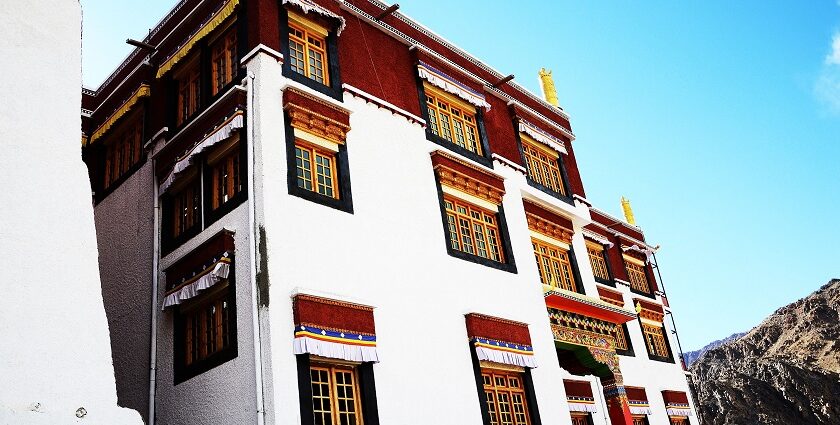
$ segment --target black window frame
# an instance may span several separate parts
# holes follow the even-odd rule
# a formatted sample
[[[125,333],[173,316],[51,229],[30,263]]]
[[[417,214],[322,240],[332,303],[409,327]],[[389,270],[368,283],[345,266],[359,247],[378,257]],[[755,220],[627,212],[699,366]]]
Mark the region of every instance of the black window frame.
[[[474,346],[471,341],[468,347],[470,354],[481,413],[482,421],[484,425],[491,425],[489,410],[484,389],[484,384],[482,376],[481,365]],[[531,425],[542,425],[531,370],[530,368],[524,368],[523,377],[523,390],[530,417]]]
[[[498,223],[500,241],[499,245],[505,260],[504,263],[499,262],[452,248],[450,238],[450,233],[446,207],[441,183],[439,178],[436,174],[435,180],[444,233],[444,241],[447,253],[453,257],[500,270],[515,274],[518,273],[510,240],[507,223],[505,217],[503,205],[499,204],[496,216]]]
[[[608,247],[601,243],[596,241],[591,241],[589,242],[599,244],[602,248],[601,255],[604,260],[607,273],[610,279],[604,279],[597,276],[593,273],[593,276],[596,282],[604,285],[612,287],[616,287],[615,276],[612,270],[609,259],[608,252]],[[587,251],[587,260],[589,260],[588,255]]]
[[[282,75],[287,78],[297,82],[309,88],[339,101],[343,101],[343,94],[342,81],[340,71],[337,28],[335,23],[329,18],[324,18],[332,23],[327,29],[328,34],[325,40],[326,46],[326,59],[330,85],[328,86],[297,72],[293,71],[289,60],[284,60],[282,64]],[[281,52],[284,58],[289,58],[290,53],[289,42],[289,12],[287,8],[281,5],[279,12],[279,25],[281,48]],[[307,15],[301,11],[295,11],[301,15]]]
[[[643,269],[647,280],[648,287],[651,292],[647,293],[634,289],[630,280],[629,270],[627,268],[628,260],[622,257],[622,261],[624,266],[625,272],[627,275],[629,287],[631,293],[639,295],[655,300],[656,298],[651,279],[653,277],[648,262],[644,261]]]
[[[484,122],[484,113],[483,108],[473,105],[475,108],[475,117],[479,140],[482,149],[483,155],[479,155],[444,138],[433,133],[429,124],[425,126],[426,139],[457,154],[492,169],[494,168],[491,151]],[[417,77],[416,80],[420,104],[421,116],[427,124],[429,119],[424,83],[424,79]]]
[[[367,425],[380,425],[378,411],[373,362],[362,362],[356,366],[356,377],[358,381],[362,421]],[[301,425],[315,425],[314,416],[310,367],[312,362],[311,355],[305,353],[295,355],[297,368],[299,401]],[[324,359],[323,363],[329,363],[329,359]]]
[[[226,297],[231,306],[230,316],[231,346],[213,354],[206,358],[198,361],[189,366],[184,365],[185,343],[185,326],[184,315],[181,311],[182,305],[175,306],[173,314],[173,356],[173,385],[177,385],[209,371],[238,357],[238,336],[235,267],[235,258],[231,256],[231,260]],[[187,301],[186,305],[195,301],[202,302],[206,300],[199,299]]]
[[[284,112],[285,126],[286,149],[287,165],[287,181],[289,194],[303,199],[348,213],[352,215],[354,212],[348,153],[346,143],[337,144],[339,149],[335,154],[335,163],[336,181],[339,187],[334,189],[340,195],[337,199],[314,191],[299,187],[297,183],[297,173],[295,147],[297,138],[294,134],[294,129],[291,125],[291,120],[289,114]]]
[[[201,204],[198,209],[198,216],[196,221],[192,227],[183,231],[180,235],[176,236],[172,235],[174,228],[174,200],[176,192],[168,191],[161,195],[160,199],[162,219],[161,220],[161,251],[165,255],[172,251],[197,235],[202,232],[202,221],[204,217],[204,200],[201,196],[203,178],[200,169],[193,178],[195,181],[184,185],[184,188],[190,184],[195,184],[199,192],[199,200]],[[200,168],[202,164],[197,164]]]
[[[558,152],[559,155],[557,161],[558,167],[561,173],[562,184],[564,190],[568,195],[557,192],[552,189],[533,180],[530,174],[528,163],[525,156],[523,148],[523,144],[518,125],[518,123],[515,119],[513,122],[517,142],[517,146],[520,156],[521,161],[524,166],[526,171],[525,175],[527,183],[531,186],[543,192],[568,204],[574,206],[573,194],[569,185],[569,179],[565,164],[564,155],[562,152]]]
[[[620,325],[623,329],[623,334],[628,348],[625,350],[616,348],[616,354],[628,357],[635,357],[635,351],[630,337],[629,330],[626,323]]]

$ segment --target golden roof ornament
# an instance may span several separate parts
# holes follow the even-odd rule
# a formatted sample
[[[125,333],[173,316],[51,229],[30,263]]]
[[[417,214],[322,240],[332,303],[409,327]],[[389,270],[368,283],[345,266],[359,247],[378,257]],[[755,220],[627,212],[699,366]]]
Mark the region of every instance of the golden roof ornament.
[[[634,226],[636,225],[636,223],[630,202],[629,200],[622,196],[621,203],[625,218],[626,222]]]
[[[539,76],[544,97],[547,102],[554,106],[559,108],[559,103],[555,86],[554,81],[552,75],[552,71],[541,68],[539,72]]]

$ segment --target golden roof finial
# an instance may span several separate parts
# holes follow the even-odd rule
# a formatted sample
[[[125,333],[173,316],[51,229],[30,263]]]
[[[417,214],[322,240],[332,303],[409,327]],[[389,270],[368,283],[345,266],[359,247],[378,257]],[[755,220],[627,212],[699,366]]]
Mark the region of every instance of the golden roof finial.
[[[625,218],[627,223],[635,226],[636,224],[634,216],[631,205],[629,200],[622,196],[621,203]]]
[[[552,71],[541,68],[539,72],[539,76],[544,97],[547,102],[556,107],[559,107],[559,103],[555,86],[552,76]]]

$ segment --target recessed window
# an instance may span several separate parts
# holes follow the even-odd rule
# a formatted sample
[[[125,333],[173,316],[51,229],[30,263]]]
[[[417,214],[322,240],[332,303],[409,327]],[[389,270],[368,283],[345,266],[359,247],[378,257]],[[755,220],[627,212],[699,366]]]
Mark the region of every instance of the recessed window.
[[[632,415],[633,425],[648,425],[648,423],[647,419],[645,415],[634,415],[633,417]]]
[[[453,197],[445,196],[444,201],[448,225],[450,245],[452,249],[491,260],[503,264],[504,258],[500,244],[498,220],[496,214]]]
[[[625,258],[625,264],[628,275],[630,281],[631,289],[646,294],[650,294],[650,288],[648,282],[644,264],[640,262],[641,264]]]
[[[609,280],[610,278],[605,258],[605,254],[603,246],[588,242],[587,243],[587,252],[593,272],[595,277],[602,280]]]
[[[194,57],[184,64],[175,75],[178,89],[177,112],[177,118],[176,125],[180,125],[197,112],[200,104],[201,86],[200,58],[198,54],[193,54]]]
[[[210,170],[211,178],[210,182],[211,202],[211,210],[215,210],[228,202],[244,190],[243,179],[241,165],[241,154],[238,143],[234,143],[226,147],[221,148],[222,152],[216,154],[215,156],[208,159],[208,166]]]
[[[322,195],[332,198],[339,198],[336,168],[336,162],[335,152],[298,141],[295,144],[295,158],[297,181],[297,186],[302,189],[315,192]]]
[[[232,82],[237,73],[238,62],[237,49],[237,26],[233,26],[226,30],[225,33],[214,42],[211,47],[212,77],[212,94],[215,95]]]
[[[313,23],[289,19],[289,61],[292,71],[307,77],[324,85],[330,86],[327,58],[326,38],[327,30]]]
[[[312,406],[314,417],[314,424],[319,425],[335,424],[348,425],[363,425],[360,393],[359,388],[357,371],[355,366],[337,365],[326,363],[313,363],[310,367],[310,373],[312,396]]]
[[[590,425],[590,413],[584,413],[572,412],[571,415],[572,425]]]
[[[669,416],[670,425],[687,425],[689,424],[688,419],[687,417]]]
[[[661,326],[656,326],[646,323],[641,323],[641,325],[644,336],[649,354],[652,356],[663,358],[669,358],[669,353],[664,333],[664,328]]]
[[[560,167],[560,154],[556,151],[532,139],[524,134],[520,133],[522,144],[522,148],[528,174],[531,181],[548,189],[553,192],[565,196],[567,195],[563,180],[563,176]]]
[[[226,280],[215,285],[205,293],[178,306],[175,315],[175,369],[176,383],[206,371],[226,361],[236,357],[237,353],[235,304],[234,287]]]
[[[540,274],[540,278],[542,283],[549,286],[553,289],[561,289],[573,292],[577,292],[577,288],[571,263],[568,250],[559,247],[538,239],[532,237],[532,244],[536,261]]]
[[[108,189],[129,172],[137,164],[142,160],[142,115],[136,115],[128,122],[115,131],[106,143],[105,164],[103,178],[103,188]]]
[[[627,337],[624,324],[615,324],[615,345],[617,350],[627,352],[630,348]]]
[[[483,383],[483,387],[491,424],[518,425],[530,425],[531,421],[524,390],[523,373],[519,372],[482,368],[481,371]]]
[[[200,224],[201,214],[200,180],[196,179],[188,183],[181,189],[173,195],[171,212],[172,228],[171,236],[173,239],[178,237],[193,229]]]
[[[463,101],[436,89],[432,86],[424,83],[424,89],[429,120],[428,124],[432,134],[480,156],[484,155],[480,141],[475,107]]]

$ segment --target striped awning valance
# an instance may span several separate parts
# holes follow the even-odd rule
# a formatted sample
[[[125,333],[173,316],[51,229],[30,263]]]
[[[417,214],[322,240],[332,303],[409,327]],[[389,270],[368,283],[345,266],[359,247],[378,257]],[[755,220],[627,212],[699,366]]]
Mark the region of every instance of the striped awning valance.
[[[187,56],[198,43],[198,42],[211,33],[225,21],[228,17],[232,15],[240,0],[229,0],[213,13],[209,19],[200,26],[198,30],[189,37],[172,55],[165,59],[158,69],[156,77],[160,78],[173,68],[176,64]]]
[[[298,294],[293,299],[293,311],[295,324],[293,344],[293,354],[306,354],[357,362],[380,362],[376,347],[375,326],[372,307],[305,294]]]
[[[490,110],[490,106],[484,95],[478,92],[425,62],[420,61],[417,67],[419,77],[427,81],[432,85],[458,97],[473,105]]]

